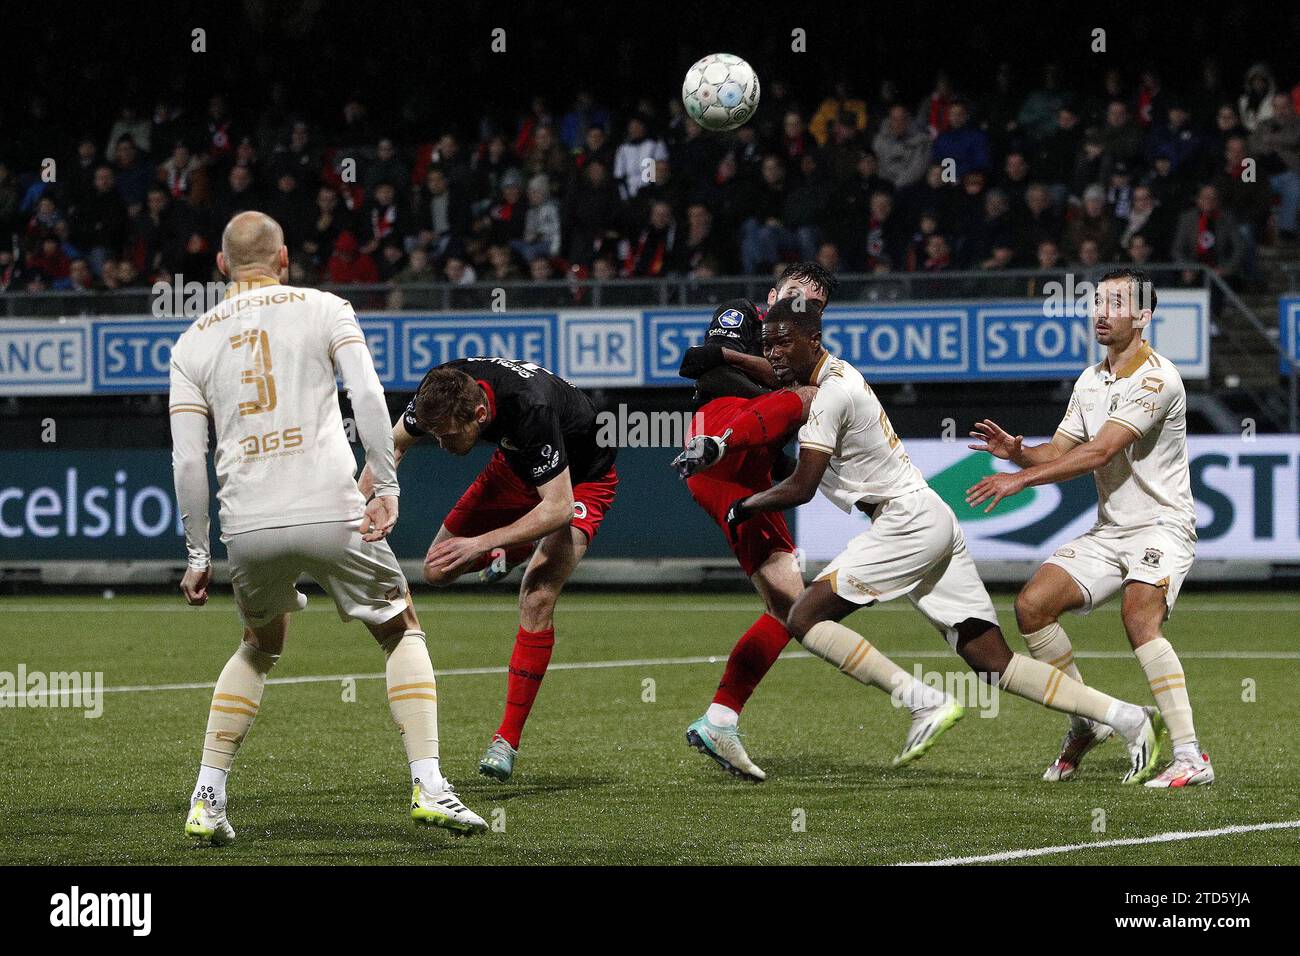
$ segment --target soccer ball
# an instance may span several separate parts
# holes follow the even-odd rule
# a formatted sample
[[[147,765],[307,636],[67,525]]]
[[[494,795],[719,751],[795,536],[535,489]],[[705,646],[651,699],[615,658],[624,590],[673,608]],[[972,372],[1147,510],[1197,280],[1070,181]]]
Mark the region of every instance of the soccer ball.
[[[688,115],[706,129],[713,131],[728,131],[743,125],[753,114],[759,102],[759,83],[756,73],[745,60],[732,54],[720,53],[703,57],[690,68],[683,83],[682,98]]]

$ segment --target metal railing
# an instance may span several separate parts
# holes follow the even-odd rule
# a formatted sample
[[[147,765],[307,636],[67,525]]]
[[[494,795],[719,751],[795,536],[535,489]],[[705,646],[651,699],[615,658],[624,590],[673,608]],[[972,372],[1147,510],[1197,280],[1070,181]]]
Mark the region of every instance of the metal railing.
[[[458,311],[492,309],[503,297],[510,310],[534,308],[686,307],[717,304],[732,298],[765,299],[772,282],[771,276],[734,276],[702,279],[676,275],[654,279],[626,278],[604,280],[569,278],[542,281],[396,283],[317,286],[351,301],[358,310],[417,311]],[[927,272],[896,272],[840,275],[836,298],[838,303],[987,298],[1040,298],[1048,281],[1095,281],[1110,265],[1089,268],[982,270]],[[174,311],[172,292],[158,293],[153,285],[136,288],[83,292],[53,290],[36,293],[17,291],[0,293],[0,317],[25,318],[132,315],[186,315],[195,310]],[[1182,283],[1183,272],[1202,273],[1200,285],[1209,288],[1205,267],[1194,263],[1173,263],[1147,267],[1157,284]]]
[[[508,308],[512,311],[581,308],[701,307],[715,305],[736,297],[764,301],[773,279],[768,275],[702,278],[677,275],[654,279],[627,278],[600,280],[571,277],[546,281],[478,282],[456,285],[447,282],[320,286],[349,300],[358,311],[456,312]],[[1214,322],[1216,376],[1221,380],[1239,379],[1239,386],[1275,425],[1300,432],[1300,392],[1295,371],[1291,372],[1289,401],[1267,383],[1271,378],[1260,362],[1270,363],[1274,383],[1283,347],[1276,326],[1260,318],[1222,278],[1199,263],[1181,262],[1146,266],[1157,286],[1200,287],[1210,292],[1213,314],[1228,310],[1243,322]],[[1006,299],[1043,300],[1052,295],[1076,298],[1079,284],[1095,281],[1114,264],[1100,264],[1090,268],[980,270],[839,275],[836,303],[855,304],[937,300]],[[0,318],[52,318],[86,316],[176,316],[201,313],[210,303],[194,310],[182,296],[185,307],[177,312],[175,296],[144,288],[90,292],[0,292]],[[1292,289],[1300,289],[1300,264],[1281,264]]]

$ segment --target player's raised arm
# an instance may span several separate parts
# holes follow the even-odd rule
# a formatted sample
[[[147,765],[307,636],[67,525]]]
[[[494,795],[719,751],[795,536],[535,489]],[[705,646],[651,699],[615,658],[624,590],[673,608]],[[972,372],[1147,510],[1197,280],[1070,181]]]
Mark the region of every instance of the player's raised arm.
[[[1033,446],[1024,446],[1024,435],[1012,436],[990,419],[975,423],[969,436],[980,440],[967,446],[972,450],[988,452],[1001,460],[1008,460],[1022,468],[1050,462],[1079,443],[1079,439],[1059,429],[1049,443]]]
[[[1102,467],[1140,436],[1131,429],[1109,420],[1093,440],[1079,444],[1039,464],[1032,465],[1019,472],[990,475],[968,489],[965,501],[974,508],[988,500],[985,513],[991,511],[1002,499],[1018,493],[1028,487],[1064,481],[1093,472]]]
[[[687,349],[678,372],[682,377],[695,380],[711,394],[722,394],[743,397],[754,397],[779,386],[775,373],[765,358],[736,350],[720,344],[708,343]]]
[[[171,385],[169,403],[175,489],[185,534],[188,567],[179,586],[189,605],[203,605],[208,599],[207,589],[211,576],[209,532],[209,488],[207,466],[208,440],[208,405],[200,390],[178,364],[174,356],[171,366]]]

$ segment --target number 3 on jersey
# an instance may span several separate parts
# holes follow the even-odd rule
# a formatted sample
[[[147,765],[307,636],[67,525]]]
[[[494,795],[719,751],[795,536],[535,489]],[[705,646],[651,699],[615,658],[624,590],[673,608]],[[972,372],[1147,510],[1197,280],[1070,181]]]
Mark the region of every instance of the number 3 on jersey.
[[[252,328],[230,337],[231,349],[248,348],[252,367],[241,370],[241,384],[253,384],[257,392],[256,400],[239,402],[240,416],[269,412],[276,407],[277,401],[268,332]]]

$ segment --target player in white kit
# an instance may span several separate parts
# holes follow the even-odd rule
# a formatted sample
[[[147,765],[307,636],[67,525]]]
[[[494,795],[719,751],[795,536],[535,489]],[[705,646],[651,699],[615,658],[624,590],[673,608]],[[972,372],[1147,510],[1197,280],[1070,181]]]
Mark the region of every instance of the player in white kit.
[[[1096,691],[1037,660],[1010,652],[998,624],[995,610],[969,554],[955,516],[912,463],[875,394],[856,368],[830,355],[821,345],[820,309],[778,302],[763,319],[763,350],[782,383],[819,386],[800,436],[796,472],[778,485],[734,503],[728,520],[735,526],[757,512],[786,509],[809,501],[818,489],[846,513],[858,509],[871,516],[871,528],[856,536],[795,602],[786,628],[805,648],[861,682],[884,689],[909,707],[914,721],[901,758],[916,757],[961,716],[961,707],[950,697],[907,674],[854,631],[837,622],[859,608],[905,595],[983,680],[1052,708],[1105,722],[1123,731],[1132,758],[1124,783],[1142,782],[1153,771],[1158,735],[1147,710]]]
[[[1093,318],[1098,342],[1107,348],[1106,358],[1081,373],[1063,421],[1049,444],[1028,447],[987,419],[971,433],[983,443],[969,446],[1021,466],[1021,472],[988,476],[969,490],[968,502],[991,509],[1001,499],[1028,487],[1094,473],[1099,501],[1097,522],[1087,533],[1056,550],[1017,596],[1016,617],[1031,653],[1081,681],[1070,641],[1058,620],[1067,610],[1085,614],[1122,591],[1122,622],[1170,733],[1174,762],[1145,785],[1156,788],[1179,788],[1213,783],[1213,768],[1197,741],[1184,671],[1177,655],[1161,631],[1195,557],[1196,525],[1186,445],[1186,396],[1181,377],[1172,363],[1155,353],[1142,336],[1158,301],[1151,280],[1140,270],[1122,269],[1103,275],[1095,292]],[[1070,780],[1085,754],[1111,735],[1111,727],[1075,718],[1044,780]]]
[[[204,843],[225,844],[236,837],[226,814],[226,777],[258,711],[267,675],[281,654],[291,612],[305,608],[307,598],[294,587],[301,574],[308,574],[330,594],[342,619],[363,621],[386,653],[390,710],[402,734],[412,773],[411,817],[418,823],[468,833],[487,829],[484,821],[462,804],[438,766],[436,687],[423,631],[409,601],[407,584],[386,538],[398,519],[398,489],[385,396],[351,304],[332,294],[280,284],[289,259],[279,224],[259,212],[244,212],[232,219],[224,231],[218,267],[232,282],[225,302],[201,316],[179,338],[172,353],[169,402],[176,490],[190,559],[180,587],[190,605],[206,604],[210,579],[207,460],[209,419],[215,426],[221,533],[228,551],[234,595],[244,624],[244,638],[218,678],[212,700],[199,773],[185,827],[186,833]],[[355,483],[356,466],[338,407],[336,375],[342,377],[375,483],[375,496],[367,503]]]

